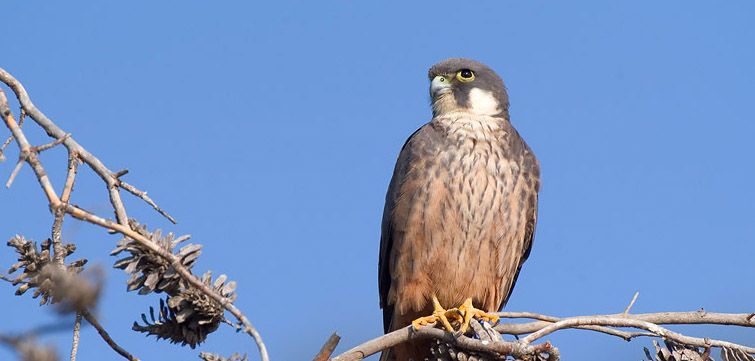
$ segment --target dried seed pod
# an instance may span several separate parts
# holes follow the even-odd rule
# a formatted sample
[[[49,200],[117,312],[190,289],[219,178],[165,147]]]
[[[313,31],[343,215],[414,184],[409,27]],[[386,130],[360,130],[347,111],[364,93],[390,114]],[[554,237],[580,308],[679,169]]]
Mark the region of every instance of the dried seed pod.
[[[176,294],[180,288],[180,276],[167,260],[132,239],[125,237],[119,241],[116,248],[110,254],[117,255],[125,251],[129,253],[127,257],[117,260],[114,264],[114,268],[122,269],[130,275],[127,286],[128,291],[139,290],[139,294],[147,294],[151,292],[159,293],[164,292],[170,295]],[[180,243],[187,240],[191,237],[187,235],[176,238],[172,232],[164,236],[161,231],[149,232],[146,227],[131,219],[128,223],[133,230],[151,240],[168,253],[173,253],[174,248]],[[202,245],[188,244],[180,249],[176,255],[184,267],[190,270],[201,253]]]
[[[684,345],[668,340],[664,340],[665,347],[661,346],[656,340],[652,340],[655,350],[654,358],[648,349],[644,347],[644,351],[647,358],[652,361],[705,361],[712,360],[706,354],[704,349],[692,346]]]
[[[18,261],[9,270],[9,274],[20,270],[22,271],[13,281],[13,285],[19,285],[15,294],[20,296],[33,288],[32,298],[40,298],[40,304],[61,304],[61,310],[65,312],[94,306],[99,296],[100,290],[100,283],[93,284],[78,276],[87,262],[85,259],[76,260],[65,266],[59,266],[52,261],[50,249],[52,242],[48,239],[43,241],[38,252],[36,243],[17,235],[7,242],[7,245],[14,248],[18,254]],[[65,251],[67,256],[73,253],[76,247],[69,244],[64,246]]]
[[[132,329],[136,331],[156,336],[160,339],[167,339],[172,343],[180,343],[184,345],[188,345],[193,348],[206,339],[207,335],[215,331],[223,320],[224,309],[222,305],[197,289],[192,287],[183,288],[175,295],[168,298],[166,303],[161,299],[158,317],[155,317],[154,309],[150,307],[150,318],[142,314],[143,325],[134,322]],[[216,292],[232,301],[236,299],[235,289],[236,285],[234,281],[226,283],[227,276],[222,275],[212,282],[211,272],[206,272],[202,278],[202,282]]]

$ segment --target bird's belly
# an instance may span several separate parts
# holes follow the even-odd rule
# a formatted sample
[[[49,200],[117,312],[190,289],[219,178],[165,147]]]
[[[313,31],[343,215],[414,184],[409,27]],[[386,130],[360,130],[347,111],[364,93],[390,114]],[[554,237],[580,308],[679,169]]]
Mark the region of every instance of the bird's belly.
[[[457,307],[468,297],[472,297],[476,306],[493,311],[497,308],[495,290],[498,285],[498,242],[506,231],[511,208],[506,201],[509,194],[516,166],[512,166],[496,153],[470,153],[460,156],[455,156],[444,175],[428,181],[426,207],[424,211],[424,248],[418,255],[417,264],[424,268],[423,272],[428,278],[429,292],[437,296],[444,307]]]

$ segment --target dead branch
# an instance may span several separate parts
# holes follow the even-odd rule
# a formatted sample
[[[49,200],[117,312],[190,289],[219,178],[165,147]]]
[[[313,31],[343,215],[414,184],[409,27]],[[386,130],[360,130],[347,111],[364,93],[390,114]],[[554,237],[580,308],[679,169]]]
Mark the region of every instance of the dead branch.
[[[586,329],[620,337],[626,340],[641,336],[650,337],[658,337],[681,344],[702,347],[716,347],[755,355],[755,348],[724,341],[686,336],[669,330],[660,326],[666,324],[702,324],[731,325],[755,328],[755,314],[732,314],[697,311],[695,312],[669,312],[638,314],[622,314],[582,316],[563,318],[528,312],[502,312],[496,313],[502,318],[511,318],[534,319],[539,321],[521,324],[499,324],[493,329],[501,334],[520,335],[530,334],[521,340],[492,346],[477,344],[468,340],[478,341],[465,336],[458,337],[439,329],[428,326],[416,331],[409,327],[386,334],[363,343],[333,358],[333,361],[350,361],[359,360],[402,343],[417,339],[433,338],[449,342],[468,350],[494,352],[499,354],[516,356],[530,354],[536,350],[530,348],[532,343],[553,332],[569,328]],[[627,327],[646,331],[633,332],[616,329],[616,327]]]
[[[0,69],[0,80],[12,89],[22,107],[22,114],[28,114],[53,140],[50,144],[37,147],[32,146],[11,112],[4,92],[0,88],[0,113],[6,126],[11,132],[20,149],[19,164],[25,163],[30,165],[48,201],[50,208],[55,216],[57,226],[52,228],[54,234],[62,221],[63,214],[68,214],[76,218],[102,227],[125,236],[131,239],[168,262],[184,281],[219,304],[235,317],[245,332],[252,337],[258,348],[263,361],[268,361],[269,357],[261,336],[248,319],[232,302],[190,272],[176,255],[158,246],[155,242],[133,230],[129,225],[129,221],[119,190],[124,189],[143,200],[172,222],[176,222],[142,191],[119,180],[125,173],[111,171],[97,158],[89,152],[67,133],[60,128],[35,107],[22,84],[5,70]],[[76,171],[72,163],[77,159],[88,165],[105,183],[115,215],[115,221],[100,217],[69,203],[69,199]],[[59,198],[38,156],[39,152],[61,144],[69,151],[69,170],[66,188]],[[14,170],[9,181],[10,185],[18,170]]]
[[[76,361],[78,349],[80,338],[80,334],[81,322],[82,316],[80,312],[76,313],[75,321],[73,329],[73,333],[72,346],[70,356],[70,361]]]
[[[107,332],[101,325],[98,321],[88,310],[81,311],[81,316],[91,325],[95,328],[101,337],[114,351],[130,361],[140,361],[140,360],[118,345],[110,336]]]
[[[434,325],[429,325],[415,331],[411,325],[376,338],[361,344],[331,359],[331,361],[357,361],[402,343],[414,340],[434,339],[454,345],[466,350],[479,352],[513,356],[518,357],[542,353],[554,349],[549,343],[534,345],[526,345],[520,342],[492,342],[476,339],[462,335],[456,335],[434,327]]]
[[[338,344],[340,340],[340,336],[335,333],[333,333],[328,339],[316,356],[314,357],[313,361],[328,361]]]
[[[747,327],[755,327],[755,314],[745,313],[740,314],[718,313],[707,312],[701,310],[690,312],[667,312],[640,314],[615,314],[588,316],[577,316],[580,317],[606,317],[625,318],[649,322],[659,325],[686,324],[705,324],[728,325]],[[496,314],[502,318],[518,319],[518,318],[539,320],[540,321],[520,324],[512,324],[500,323],[495,327],[497,331],[503,334],[516,335],[521,335],[535,332],[549,325],[549,324],[563,320],[562,318],[534,313],[528,312],[500,312]],[[596,329],[581,326],[573,328],[580,328],[594,330]]]
[[[669,330],[650,322],[620,317],[590,316],[586,317],[573,317],[564,319],[543,328],[529,335],[520,341],[526,345],[535,341],[555,331],[576,326],[595,325],[615,327],[629,327],[647,330],[660,337],[671,340],[681,344],[703,347],[721,347],[725,348],[738,349],[751,354],[755,354],[755,348],[740,345],[729,342],[716,340],[691,337],[680,334]]]

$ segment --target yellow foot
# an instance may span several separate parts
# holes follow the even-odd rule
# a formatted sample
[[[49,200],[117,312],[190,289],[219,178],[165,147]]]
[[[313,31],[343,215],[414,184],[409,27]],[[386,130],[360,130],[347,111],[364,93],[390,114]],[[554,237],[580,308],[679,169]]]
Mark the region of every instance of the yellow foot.
[[[449,318],[461,322],[462,320],[458,309],[453,309],[445,310],[440,304],[437,297],[433,296],[432,300],[434,308],[433,314],[429,316],[421,317],[412,321],[412,327],[416,330],[423,326],[440,321],[445,329],[450,332],[454,332],[454,329],[451,325]]]
[[[481,310],[477,309],[473,306],[471,298],[467,298],[465,302],[458,308],[458,312],[463,316],[463,319],[459,331],[463,334],[468,330],[471,320],[475,318],[493,323],[497,322],[499,318],[497,315],[485,312]]]

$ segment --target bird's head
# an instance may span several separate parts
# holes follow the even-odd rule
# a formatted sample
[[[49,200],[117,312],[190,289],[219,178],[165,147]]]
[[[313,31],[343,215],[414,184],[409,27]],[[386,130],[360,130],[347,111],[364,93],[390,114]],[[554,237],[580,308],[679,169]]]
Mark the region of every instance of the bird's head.
[[[451,58],[438,63],[432,66],[427,74],[431,82],[430,92],[434,118],[450,112],[466,112],[481,115],[500,117],[508,119],[508,113],[509,101],[503,81],[494,71],[484,64],[470,59],[460,58]]]

